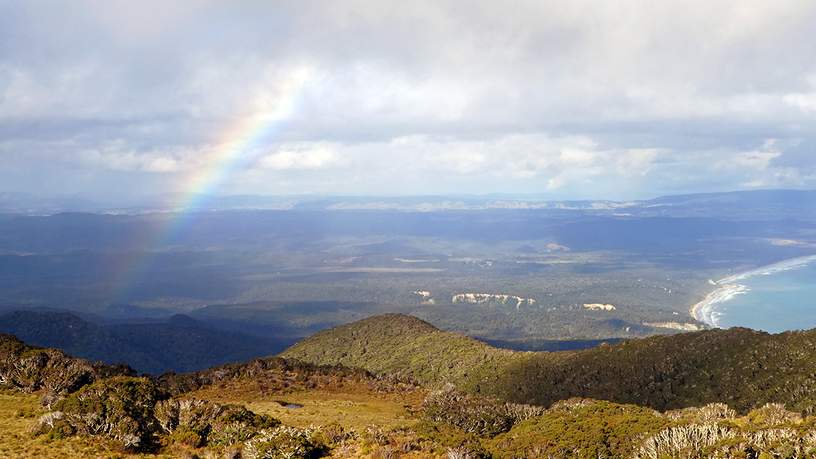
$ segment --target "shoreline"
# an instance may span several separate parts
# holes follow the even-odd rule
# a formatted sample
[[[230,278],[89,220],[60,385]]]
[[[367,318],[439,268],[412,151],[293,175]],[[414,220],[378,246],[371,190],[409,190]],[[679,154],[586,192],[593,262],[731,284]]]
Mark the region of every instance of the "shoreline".
[[[807,255],[793,258],[757,268],[741,273],[735,274],[716,281],[709,281],[718,288],[711,292],[701,301],[691,306],[690,314],[693,319],[713,328],[719,328],[719,318],[721,314],[716,309],[716,305],[727,301],[738,295],[744,294],[750,291],[748,287],[737,282],[757,276],[772,274],[802,267],[816,262],[816,255]]]

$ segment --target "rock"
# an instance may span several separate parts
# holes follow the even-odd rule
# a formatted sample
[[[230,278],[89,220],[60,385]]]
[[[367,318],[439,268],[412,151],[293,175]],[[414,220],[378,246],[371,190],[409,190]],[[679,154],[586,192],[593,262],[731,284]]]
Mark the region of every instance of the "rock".
[[[592,303],[583,304],[583,307],[588,310],[599,311],[615,311],[616,307],[612,304]]]
[[[505,305],[512,302],[517,310],[523,305],[533,306],[536,302],[536,300],[532,298],[525,298],[513,295],[503,294],[479,293],[459,293],[452,296],[451,301],[453,304],[457,303],[480,304],[493,302]]]

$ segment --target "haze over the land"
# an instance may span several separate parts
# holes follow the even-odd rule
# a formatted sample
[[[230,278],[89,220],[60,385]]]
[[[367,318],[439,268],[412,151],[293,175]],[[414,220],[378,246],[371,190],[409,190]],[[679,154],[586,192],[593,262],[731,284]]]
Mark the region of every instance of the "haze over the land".
[[[519,2],[510,7],[499,2],[404,2],[397,5],[371,1],[339,2],[102,2],[0,1],[0,189],[121,202],[143,195],[167,193],[262,194],[342,193],[353,194],[537,193],[553,199],[578,198],[628,199],[689,192],[765,188],[813,188],[816,184],[816,157],[811,151],[816,140],[816,41],[811,39],[816,6],[808,1],[744,2]]]

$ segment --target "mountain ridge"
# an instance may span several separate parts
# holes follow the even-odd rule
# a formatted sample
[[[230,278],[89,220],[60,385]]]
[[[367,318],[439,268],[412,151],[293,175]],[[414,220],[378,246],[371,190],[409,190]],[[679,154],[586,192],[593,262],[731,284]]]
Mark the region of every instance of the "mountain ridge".
[[[158,374],[168,371],[194,371],[221,364],[274,354],[283,347],[283,343],[270,339],[215,329],[191,317],[177,314],[161,321],[155,320],[138,323],[97,324],[68,311],[43,311],[19,310],[0,315],[0,331],[12,334],[26,342],[38,346],[59,348],[77,356],[110,364],[125,362],[140,372]]]
[[[436,386],[452,383],[466,392],[494,397],[511,402],[548,406],[558,401],[574,397],[584,397],[643,405],[660,410],[681,408],[723,401],[741,412],[772,402],[784,403],[790,409],[810,414],[816,404],[816,382],[812,370],[816,365],[816,330],[784,333],[774,335],[747,329],[712,330],[627,340],[615,345],[606,344],[586,350],[553,352],[522,352],[497,349],[471,338],[432,328],[425,322],[399,315],[390,314],[370,318],[315,334],[283,352],[282,356],[318,364],[338,364],[366,369],[376,373],[394,373],[414,378],[422,384]]]

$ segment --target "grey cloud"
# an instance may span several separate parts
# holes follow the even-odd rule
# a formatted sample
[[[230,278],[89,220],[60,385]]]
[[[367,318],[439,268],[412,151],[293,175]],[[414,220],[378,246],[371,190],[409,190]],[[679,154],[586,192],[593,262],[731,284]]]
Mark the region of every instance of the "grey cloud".
[[[306,69],[311,77],[296,97],[295,108],[247,152],[243,168],[222,184],[221,192],[288,193],[310,192],[431,193],[452,191],[495,192],[538,192],[567,197],[624,197],[762,186],[812,187],[816,184],[813,148],[816,126],[810,101],[816,100],[816,42],[809,39],[816,6],[806,1],[751,2],[703,1],[664,2],[522,1],[510,8],[492,1],[346,2],[108,2],[0,1],[0,183],[25,192],[36,188],[20,177],[53,177],[53,193],[101,193],[111,183],[119,183],[115,193],[137,194],[146,188],[176,192],[184,176],[206,167],[206,157],[243,118],[274,108],[290,75]],[[636,168],[639,173],[625,177],[614,167],[596,172],[588,164],[565,161],[564,150],[576,147],[563,139],[587,139],[582,151]],[[763,168],[738,167],[727,170],[713,166],[760,148],[773,138],[780,153]],[[302,145],[323,145],[333,153],[315,153]],[[394,169],[408,171],[403,180],[393,180]]]

